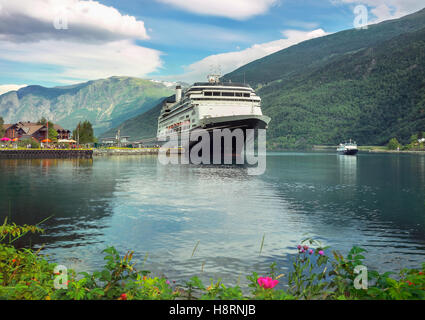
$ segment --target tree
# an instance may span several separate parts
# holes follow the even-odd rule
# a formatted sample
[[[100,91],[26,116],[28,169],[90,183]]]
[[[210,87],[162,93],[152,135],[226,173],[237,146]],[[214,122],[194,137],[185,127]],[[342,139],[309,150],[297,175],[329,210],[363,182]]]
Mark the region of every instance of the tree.
[[[418,139],[418,134],[413,134],[410,138],[410,143],[416,143]]]
[[[83,122],[79,122],[75,130],[73,130],[73,139],[79,141],[80,144],[92,143],[96,141],[93,130],[92,125],[89,121],[85,121]]]
[[[3,127],[4,121],[2,117],[0,117],[0,137],[3,137],[5,133],[5,131]]]
[[[47,121],[45,117],[42,117],[37,123],[37,124],[42,125],[46,125],[47,123]]]
[[[392,138],[388,143],[387,146],[389,150],[397,150],[398,147],[399,149],[401,145],[400,144],[396,138]]]
[[[49,121],[48,124],[48,139],[54,142],[58,141],[57,140],[57,136],[58,134],[57,132],[54,128],[54,124],[53,123]]]

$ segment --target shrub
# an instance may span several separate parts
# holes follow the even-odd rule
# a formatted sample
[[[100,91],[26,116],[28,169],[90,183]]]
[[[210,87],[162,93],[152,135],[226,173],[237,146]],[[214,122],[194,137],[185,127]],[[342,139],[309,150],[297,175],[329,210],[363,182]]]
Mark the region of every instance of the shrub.
[[[396,138],[393,138],[388,142],[387,147],[389,150],[396,150],[401,147],[401,145]]]
[[[32,139],[23,139],[18,142],[18,146],[21,147],[28,147],[26,146],[31,145],[31,148],[40,148],[40,145],[36,140]]]
[[[370,269],[367,274],[368,287],[364,289],[356,289],[355,283],[357,278],[356,267],[364,265],[364,249],[354,246],[346,257],[336,251],[332,251],[313,239],[306,239],[297,247],[298,253],[293,263],[293,269],[288,275],[287,289],[277,289],[276,287],[283,275],[276,275],[277,265],[273,263],[268,274],[260,276],[255,271],[249,277],[248,293],[244,293],[239,286],[225,286],[220,279],[216,281],[212,280],[207,287],[198,277],[193,277],[182,286],[173,287],[167,279],[149,276],[150,272],[146,270],[137,271],[132,261],[134,252],[127,252],[122,258],[114,247],[110,247],[104,250],[105,267],[92,273],[82,272],[77,275],[72,269],[67,271],[68,279],[66,283],[59,282],[67,288],[55,289],[55,283],[65,275],[58,273],[54,274],[57,265],[48,261],[40,252],[29,249],[16,249],[12,243],[29,232],[44,232],[36,226],[7,224],[7,219],[0,229],[0,299],[17,300],[22,299],[93,300],[106,299],[129,300],[152,299],[171,299],[232,300],[255,299],[262,300],[329,299],[425,299],[425,262],[420,269],[402,269],[397,276],[389,272],[381,274]]]

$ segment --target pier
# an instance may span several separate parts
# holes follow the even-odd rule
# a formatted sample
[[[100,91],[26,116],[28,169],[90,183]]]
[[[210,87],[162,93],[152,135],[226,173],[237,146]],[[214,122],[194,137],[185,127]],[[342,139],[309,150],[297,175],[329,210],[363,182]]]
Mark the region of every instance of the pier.
[[[94,149],[94,156],[104,156],[123,155],[157,155],[159,152],[159,148],[153,147],[151,148],[104,148]]]
[[[160,147],[147,147],[143,148],[104,148],[94,149],[93,156],[104,156],[127,155],[158,155],[160,151]],[[167,150],[167,154],[182,154],[185,150],[182,148],[170,148]]]
[[[88,159],[92,158],[93,154],[93,150],[89,149],[79,149],[75,150],[63,149],[4,149],[0,149],[0,159],[55,159],[83,158]]]

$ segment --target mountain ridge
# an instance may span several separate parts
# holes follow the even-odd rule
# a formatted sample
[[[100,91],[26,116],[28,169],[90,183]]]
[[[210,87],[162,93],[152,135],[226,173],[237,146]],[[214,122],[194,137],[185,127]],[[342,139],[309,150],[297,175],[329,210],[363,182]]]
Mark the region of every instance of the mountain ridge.
[[[42,116],[67,128],[73,129],[79,121],[88,120],[93,124],[96,134],[100,134],[130,118],[148,110],[156,104],[157,100],[172,93],[172,89],[158,81],[141,79],[132,77],[124,77],[115,76],[104,79],[92,80],[74,85],[49,88],[38,85],[31,85],[0,95],[0,114],[4,119],[5,123],[13,123],[19,121],[38,121]]]
[[[268,147],[272,149],[286,149],[303,148],[316,144],[337,144],[342,141],[352,138],[363,144],[384,144],[394,136],[402,142],[407,142],[412,134],[425,129],[424,107],[425,103],[425,83],[423,77],[425,68],[425,9],[398,19],[383,22],[370,27],[366,30],[347,30],[320,38],[309,40],[248,64],[224,76],[224,80],[238,81],[244,72],[250,84],[257,88],[257,93],[262,97],[263,113],[271,117],[268,134]],[[301,60],[304,64],[299,73],[293,72]],[[300,48],[318,48],[310,52],[299,52]],[[337,45],[342,46],[336,54],[331,49]],[[312,52],[318,55],[317,61],[312,61]],[[351,45],[353,38],[358,47]],[[361,42],[365,34],[368,41]],[[290,70],[285,69],[286,65],[292,65]],[[344,48],[342,43],[351,43]],[[263,76],[269,72],[268,78]],[[287,59],[281,64],[283,58]]]
[[[425,9],[410,15],[369,26],[367,30],[350,29],[319,38],[308,40],[252,62],[222,77],[222,81],[243,82],[243,77],[255,88],[262,99],[263,113],[272,118],[268,132],[268,148],[273,149],[290,149],[305,148],[315,144],[328,144],[335,145],[352,137],[362,144],[385,144],[390,138],[395,137],[406,142],[415,130],[425,131],[425,88],[420,75],[425,73],[425,45],[421,39],[425,39]],[[156,133],[156,122],[160,109],[158,105],[154,111],[131,119],[119,127],[124,134],[139,137],[134,121],[138,121],[143,127],[143,138],[154,137]],[[129,131],[125,129],[130,122],[133,122]],[[145,130],[147,121],[150,123],[149,130]]]

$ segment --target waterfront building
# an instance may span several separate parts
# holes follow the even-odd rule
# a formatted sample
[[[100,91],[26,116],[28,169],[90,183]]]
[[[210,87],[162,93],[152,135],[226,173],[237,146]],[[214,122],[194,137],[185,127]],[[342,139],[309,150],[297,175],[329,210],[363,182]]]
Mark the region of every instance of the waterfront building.
[[[39,142],[47,138],[48,134],[48,130],[47,125],[42,125],[37,123],[27,122],[18,122],[14,124],[4,124],[3,127],[5,131],[5,135],[4,136],[13,140],[13,139],[17,138],[21,140],[24,139],[33,139]],[[69,139],[71,134],[70,130],[64,129],[60,125],[54,124],[54,129],[57,133],[57,139]]]

